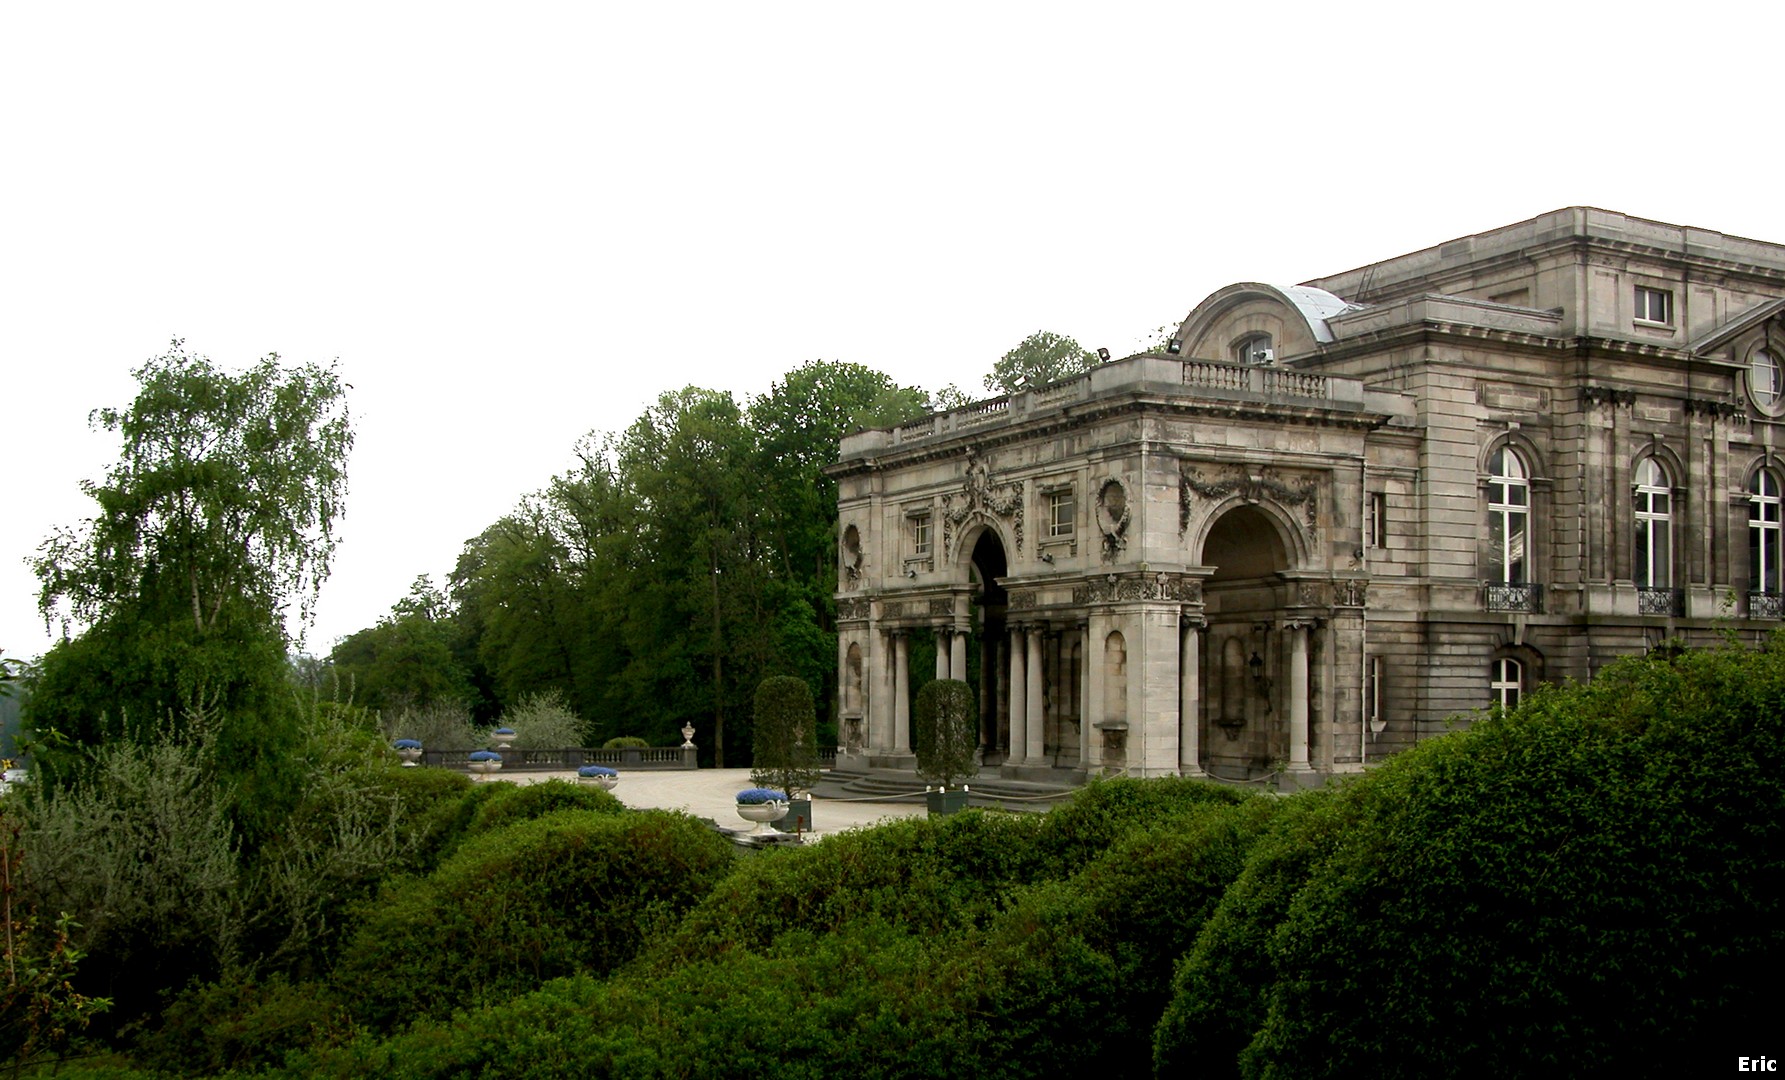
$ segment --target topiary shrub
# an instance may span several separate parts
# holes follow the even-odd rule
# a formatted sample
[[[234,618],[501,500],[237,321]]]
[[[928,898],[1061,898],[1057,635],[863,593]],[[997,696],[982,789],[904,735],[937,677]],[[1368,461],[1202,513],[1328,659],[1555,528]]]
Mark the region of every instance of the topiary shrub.
[[[562,810],[580,810],[608,814],[619,814],[627,809],[614,796],[601,789],[555,779],[538,783],[522,785],[511,784],[491,785],[495,790],[477,803],[465,831],[467,838]]]
[[[622,749],[635,748],[640,749],[652,746],[647,739],[635,736],[619,736],[609,739],[603,743],[602,749]]]
[[[920,778],[936,783],[944,789],[957,782],[971,777],[978,772],[978,719],[972,690],[964,681],[942,678],[926,684],[918,691],[912,716],[912,747],[917,760],[917,772]]]
[[[819,776],[816,735],[816,717],[813,696],[804,680],[789,675],[766,678],[759,684],[755,698],[752,783],[778,789],[795,798],[801,790],[809,791]]]
[[[677,812],[605,814],[566,810],[472,837],[432,875],[395,884],[367,908],[330,981],[356,1021],[382,1029],[523,993],[554,977],[580,972],[606,974],[632,957],[666,912],[684,909],[700,901],[731,865],[732,845],[704,824]]]

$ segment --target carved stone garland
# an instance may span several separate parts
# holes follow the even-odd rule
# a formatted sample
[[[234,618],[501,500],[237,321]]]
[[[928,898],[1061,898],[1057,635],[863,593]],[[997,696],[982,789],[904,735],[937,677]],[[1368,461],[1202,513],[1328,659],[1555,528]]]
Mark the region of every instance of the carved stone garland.
[[[1105,480],[1097,493],[1096,520],[1102,535],[1102,553],[1105,561],[1114,561],[1118,553],[1126,547],[1125,534],[1132,518],[1126,489],[1118,479],[1112,477]]]
[[[1073,604],[1082,606],[1086,604],[1141,600],[1162,600],[1189,603],[1201,603],[1203,599],[1203,584],[1200,578],[1188,575],[1154,574],[1136,574],[1120,575],[1112,573],[1100,578],[1095,578],[1073,589]]]
[[[961,491],[943,495],[943,548],[951,552],[954,532],[976,514],[992,515],[1012,521],[1016,553],[1021,554],[1024,535],[1023,482],[991,483],[988,467],[971,448],[967,457],[966,474]]]
[[[1284,505],[1304,507],[1303,524],[1311,540],[1318,536],[1318,480],[1310,476],[1293,488],[1277,480],[1269,468],[1261,468],[1254,474],[1239,466],[1230,466],[1222,480],[1208,481],[1187,462],[1180,460],[1180,536],[1187,530],[1192,509],[1192,493],[1213,502],[1238,493],[1247,504],[1257,504],[1267,496]]]

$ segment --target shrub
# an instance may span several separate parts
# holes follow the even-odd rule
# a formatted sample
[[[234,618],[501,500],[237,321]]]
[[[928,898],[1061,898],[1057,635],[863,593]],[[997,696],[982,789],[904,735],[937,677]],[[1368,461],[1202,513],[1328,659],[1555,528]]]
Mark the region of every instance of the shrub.
[[[569,708],[562,691],[555,689],[526,696],[502,714],[501,723],[514,729],[514,747],[524,749],[560,749],[584,745],[583,724]]]
[[[466,749],[480,745],[482,741],[472,721],[469,707],[459,701],[441,701],[419,708],[405,708],[394,714],[387,714],[381,721],[382,733],[388,742],[403,737],[417,740],[428,750],[453,750]]]
[[[626,808],[614,796],[601,789],[556,779],[539,783],[523,785],[508,784],[486,785],[494,790],[477,803],[464,833],[468,836],[475,836],[562,810],[579,810],[607,814],[621,814]]]
[[[1760,653],[1731,650],[1620,662],[1589,686],[1535,694],[1515,711],[1401,754],[1332,798],[1304,823],[1298,852],[1275,852],[1286,883],[1245,928],[1208,926],[1242,947],[1262,939],[1270,976],[1261,1016],[1239,1061],[1242,1074],[1350,1075],[1387,1072],[1522,1076],[1551,1075],[1561,1062],[1590,1060],[1610,1072],[1645,1074],[1680,1062],[1680,1047],[1723,1047],[1766,1025],[1770,971],[1785,954],[1784,893],[1754,886],[1785,875],[1785,652],[1776,646]],[[1223,973],[1256,973],[1257,955],[1205,949],[1200,941],[1184,976],[1186,994],[1245,996]]]
[[[632,748],[637,749],[648,748],[652,745],[648,740],[635,736],[620,736],[609,739],[603,743],[602,749],[623,749]]]
[[[978,746],[977,713],[971,688],[963,680],[939,679],[926,684],[918,692],[912,717],[912,745],[917,761],[917,775],[946,789],[952,783],[975,775],[978,770],[977,756]]]
[[[789,675],[765,678],[759,685],[755,697],[752,782],[763,787],[777,788],[791,795],[810,789],[819,777],[816,735],[816,716],[812,693],[804,680]]]
[[[430,877],[393,884],[366,912],[333,975],[332,984],[357,1021],[381,1027],[506,998],[533,989],[546,979],[581,971],[606,974],[632,956],[666,912],[688,908],[702,898],[730,865],[731,845],[706,826],[684,815],[662,812],[611,814],[566,810],[472,837]]]

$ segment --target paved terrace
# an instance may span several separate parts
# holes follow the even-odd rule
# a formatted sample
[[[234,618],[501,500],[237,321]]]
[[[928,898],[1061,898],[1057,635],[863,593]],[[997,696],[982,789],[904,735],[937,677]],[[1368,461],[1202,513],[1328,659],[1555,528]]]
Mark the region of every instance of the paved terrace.
[[[738,816],[735,809],[735,793],[752,786],[749,769],[701,769],[697,770],[622,770],[613,794],[631,808],[680,810],[714,823],[723,831],[740,836],[755,827]],[[927,812],[922,788],[907,771],[882,775],[875,774],[826,772],[813,793],[813,830],[807,835],[815,838],[904,817],[924,816]],[[984,794],[973,783],[973,805],[1003,805],[1013,809],[1043,810],[1062,801],[1069,789],[1040,785],[1014,785],[990,781]],[[518,771],[493,774],[487,782],[507,781],[526,785],[552,779],[576,780],[575,771]]]

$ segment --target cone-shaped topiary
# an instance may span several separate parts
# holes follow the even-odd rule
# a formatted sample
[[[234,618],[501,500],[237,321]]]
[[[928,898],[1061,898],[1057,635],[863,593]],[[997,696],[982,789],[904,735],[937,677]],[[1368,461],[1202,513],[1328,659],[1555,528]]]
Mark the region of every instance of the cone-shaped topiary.
[[[803,790],[808,792],[819,777],[814,700],[809,687],[802,679],[790,676],[775,676],[763,680],[756,693],[753,744],[754,767],[751,774],[752,782],[759,786],[777,788],[792,796]]]
[[[964,681],[948,679],[929,682],[918,693],[913,714],[912,742],[920,778],[940,784],[945,789],[955,782],[975,775],[979,768],[977,760],[977,713],[972,689]]]

